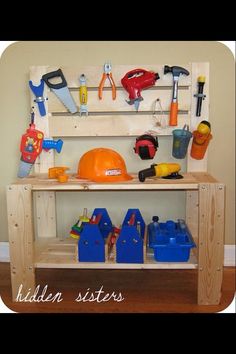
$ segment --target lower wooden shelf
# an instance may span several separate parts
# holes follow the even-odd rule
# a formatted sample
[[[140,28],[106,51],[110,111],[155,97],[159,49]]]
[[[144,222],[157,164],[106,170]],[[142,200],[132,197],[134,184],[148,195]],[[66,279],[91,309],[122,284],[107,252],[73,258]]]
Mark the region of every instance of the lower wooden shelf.
[[[77,241],[71,238],[62,239],[58,238],[42,238],[35,243],[35,260],[34,264],[35,268],[57,268],[92,269],[196,269],[198,266],[196,257],[192,252],[188,262],[156,262],[153,257],[153,253],[151,249],[147,249],[147,255],[145,263],[141,264],[133,263],[116,263],[112,260],[104,262],[78,262]]]

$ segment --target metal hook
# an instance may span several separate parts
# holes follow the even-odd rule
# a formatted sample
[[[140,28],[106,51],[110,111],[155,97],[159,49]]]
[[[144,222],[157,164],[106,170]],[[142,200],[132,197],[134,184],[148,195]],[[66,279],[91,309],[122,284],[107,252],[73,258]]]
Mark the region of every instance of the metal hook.
[[[157,124],[156,122],[157,126],[158,126],[162,128],[166,128],[167,124],[166,119],[166,117],[164,117],[164,114],[161,102],[161,99],[159,98],[157,98],[154,102],[153,117],[157,119]],[[157,103],[159,103],[160,113],[160,117],[157,116],[156,112],[158,112],[157,107]]]

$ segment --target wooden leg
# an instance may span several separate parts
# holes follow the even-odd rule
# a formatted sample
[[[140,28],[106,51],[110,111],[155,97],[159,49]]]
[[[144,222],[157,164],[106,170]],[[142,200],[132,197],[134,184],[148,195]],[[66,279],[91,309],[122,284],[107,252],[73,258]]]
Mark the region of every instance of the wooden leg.
[[[193,190],[191,191],[187,191],[186,194],[186,222],[190,230],[197,247],[198,247],[198,231],[199,207],[199,201],[198,190]],[[198,259],[198,255],[197,248],[193,248],[192,251]]]
[[[224,248],[224,184],[213,183],[209,184],[201,183],[199,186],[199,234],[198,279],[198,305],[211,305],[220,303],[223,272]]]
[[[55,238],[56,236],[56,193],[53,191],[37,191],[39,192],[35,192],[35,199],[36,219],[36,223],[37,237],[51,237]]]
[[[12,185],[7,187],[7,198],[8,218],[9,240],[11,271],[12,295],[13,300],[15,301],[19,292],[25,297],[28,293],[33,294],[35,287],[35,280],[33,246],[33,236],[32,213],[32,202],[31,185]]]

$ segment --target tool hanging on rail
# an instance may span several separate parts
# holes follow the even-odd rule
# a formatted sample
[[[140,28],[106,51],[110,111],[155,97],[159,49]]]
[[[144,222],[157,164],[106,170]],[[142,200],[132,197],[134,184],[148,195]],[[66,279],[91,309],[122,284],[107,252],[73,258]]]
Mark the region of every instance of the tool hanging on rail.
[[[86,76],[83,74],[81,74],[79,79],[80,83],[79,93],[80,103],[80,110],[79,108],[80,116],[84,113],[87,117],[88,116],[88,112],[87,103],[88,95],[86,83]]]
[[[104,65],[104,70],[101,81],[100,82],[98,91],[98,95],[100,100],[102,99],[102,94],[105,82],[108,77],[108,79],[111,85],[112,91],[112,99],[115,100],[116,98],[116,88],[114,80],[112,75],[111,68],[111,64],[108,62],[107,61]]]
[[[177,125],[178,105],[178,83],[180,74],[188,76],[189,75],[189,71],[181,67],[177,66],[173,66],[171,67],[167,65],[165,65],[164,68],[164,74],[171,73],[172,73],[173,77],[173,92],[171,105],[170,110],[170,114],[169,125],[171,126],[175,126]]]
[[[198,79],[198,93],[193,96],[196,97],[197,97],[197,103],[196,112],[196,116],[199,117],[201,116],[201,112],[202,102],[205,98],[207,96],[203,94],[203,92],[205,81],[205,76],[199,76]]]
[[[41,78],[40,83],[38,86],[34,85],[32,81],[30,79],[29,84],[29,86],[34,94],[35,96],[34,102],[36,102],[38,106],[39,111],[41,116],[45,116],[46,114],[45,104],[44,103],[48,98],[43,97],[44,89],[44,82]]]
[[[151,71],[147,71],[143,69],[135,69],[126,73],[124,77],[121,80],[122,85],[129,94],[129,101],[125,101],[130,105],[134,104],[136,111],[138,111],[140,102],[144,99],[141,95],[141,90],[148,88],[155,85],[155,83],[159,78],[159,74]]]
[[[153,136],[149,134],[145,134],[140,136],[136,139],[134,150],[134,151],[139,155],[142,160],[153,159],[154,155],[155,156],[157,149],[159,145],[158,142],[158,138]]]
[[[21,159],[17,177],[22,178],[27,177],[29,174],[33,165],[43,149],[47,151],[51,149],[55,149],[59,154],[60,153],[64,142],[60,138],[56,141],[48,139],[44,139],[44,135],[42,131],[37,130],[35,126],[34,121],[35,114],[32,107],[31,116],[31,121],[29,127],[26,131],[26,133],[22,135],[21,140],[20,148],[21,154]]]
[[[44,80],[47,85],[58,98],[71,113],[75,113],[77,112],[77,108],[73,98],[67,86],[67,83],[61,69],[57,69],[59,70],[53,71],[43,75],[42,78]],[[56,83],[56,84],[49,81],[50,79],[60,78],[62,82]]]

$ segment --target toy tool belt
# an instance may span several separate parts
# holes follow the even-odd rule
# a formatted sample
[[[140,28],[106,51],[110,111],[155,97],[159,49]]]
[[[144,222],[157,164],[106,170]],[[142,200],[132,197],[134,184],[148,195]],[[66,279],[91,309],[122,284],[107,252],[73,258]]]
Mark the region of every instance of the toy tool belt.
[[[153,157],[154,157],[158,147],[158,138],[151,135],[145,134],[147,135],[142,135],[136,139],[136,143],[134,149],[135,153],[137,153],[140,157],[142,160],[153,159]]]

